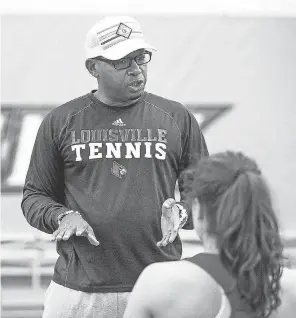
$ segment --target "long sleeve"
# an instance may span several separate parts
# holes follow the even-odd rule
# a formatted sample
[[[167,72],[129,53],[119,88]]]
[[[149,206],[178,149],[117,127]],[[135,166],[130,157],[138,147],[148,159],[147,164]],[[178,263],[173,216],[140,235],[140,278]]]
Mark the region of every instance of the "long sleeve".
[[[50,113],[43,121],[38,131],[32,153],[23,191],[23,196],[21,204],[22,210],[25,217],[30,225],[46,233],[52,233],[57,229],[58,225],[57,219],[60,214],[68,210],[62,203],[64,190],[63,173],[63,163],[58,148],[59,130],[57,122]]]
[[[193,223],[191,209],[191,201],[186,195],[184,191],[182,176],[182,172],[188,169],[193,168],[198,165],[200,158],[204,156],[208,156],[208,151],[206,143],[202,132],[194,115],[190,112],[188,112],[188,116],[185,121],[183,145],[182,157],[179,168],[179,178],[178,182],[181,201],[186,209],[188,213],[188,220],[182,229],[193,229]]]

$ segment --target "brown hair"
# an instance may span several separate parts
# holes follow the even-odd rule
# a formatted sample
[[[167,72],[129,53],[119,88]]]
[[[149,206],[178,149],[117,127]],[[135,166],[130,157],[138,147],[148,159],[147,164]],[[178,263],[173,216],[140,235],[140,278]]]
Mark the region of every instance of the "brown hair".
[[[206,217],[208,225],[208,233],[216,236],[222,264],[237,278],[237,286],[241,295],[251,307],[252,311],[262,317],[267,317],[281,304],[279,295],[280,287],[280,279],[283,267],[283,247],[279,232],[278,223],[273,207],[269,189],[255,161],[240,153],[226,152],[216,154],[200,160],[197,169],[186,172],[183,176],[182,186],[190,195],[192,199],[197,198],[201,204],[206,206]]]

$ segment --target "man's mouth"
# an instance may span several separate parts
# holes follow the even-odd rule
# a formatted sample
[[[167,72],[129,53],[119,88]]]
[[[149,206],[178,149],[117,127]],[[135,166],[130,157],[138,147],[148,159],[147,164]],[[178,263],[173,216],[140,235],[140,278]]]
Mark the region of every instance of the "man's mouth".
[[[136,88],[144,84],[144,81],[142,80],[137,80],[130,82],[128,86],[130,86]]]

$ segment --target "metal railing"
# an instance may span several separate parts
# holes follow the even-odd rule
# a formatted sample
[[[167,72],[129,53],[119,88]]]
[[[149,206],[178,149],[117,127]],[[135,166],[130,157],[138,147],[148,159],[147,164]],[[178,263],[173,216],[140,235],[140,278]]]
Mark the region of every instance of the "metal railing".
[[[15,318],[19,317],[26,318],[30,318],[41,317],[43,308],[43,295],[51,279],[53,273],[54,265],[58,256],[55,243],[50,240],[50,236],[42,233],[38,234],[18,235],[14,234],[2,236],[1,241],[1,267],[2,289],[2,318]],[[180,234],[184,248],[183,257],[188,257],[202,251],[202,245],[194,231],[182,231]],[[296,267],[296,235],[293,233],[289,235],[284,235],[286,247],[286,254],[290,256],[292,264]],[[28,280],[24,287],[20,283],[24,278]],[[16,292],[20,297],[15,297]]]

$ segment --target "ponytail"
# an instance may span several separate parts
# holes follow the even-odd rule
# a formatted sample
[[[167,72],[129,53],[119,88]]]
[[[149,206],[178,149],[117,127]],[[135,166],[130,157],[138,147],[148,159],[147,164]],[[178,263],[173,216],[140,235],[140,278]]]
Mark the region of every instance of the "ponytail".
[[[216,238],[221,260],[225,267],[237,280],[237,287],[239,292],[254,313],[261,317],[269,317],[272,311],[276,309],[281,303],[279,298],[280,282],[283,266],[283,247],[279,233],[278,222],[273,208],[269,190],[255,162],[241,153],[225,152],[202,159],[192,179],[192,171],[187,173],[187,177],[185,177],[186,191],[206,206],[207,232]]]
[[[219,242],[220,256],[223,264],[237,279],[237,286],[241,295],[250,306],[252,310],[262,317],[268,317],[272,310],[276,309],[280,304],[280,299],[278,294],[280,287],[279,279],[282,273],[281,258],[283,249],[278,230],[276,218],[271,206],[271,202],[267,187],[261,176],[255,174],[251,172],[245,172],[240,175],[229,189],[222,195],[217,213],[217,233],[220,239]]]

